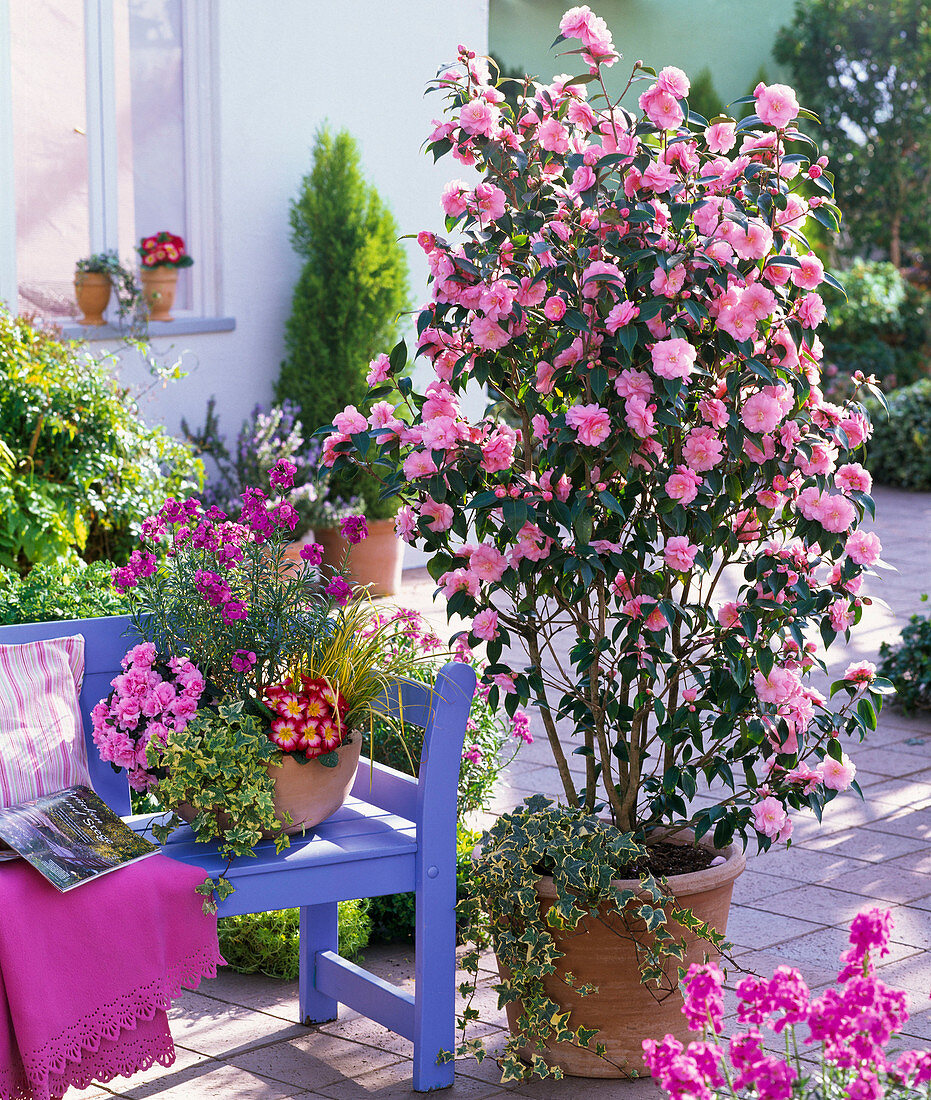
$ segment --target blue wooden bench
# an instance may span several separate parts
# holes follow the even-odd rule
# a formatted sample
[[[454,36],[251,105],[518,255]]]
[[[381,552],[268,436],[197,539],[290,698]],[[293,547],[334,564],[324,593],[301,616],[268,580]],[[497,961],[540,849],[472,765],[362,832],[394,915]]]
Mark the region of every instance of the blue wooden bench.
[[[305,1025],[336,1019],[340,1002],[414,1042],[413,1088],[422,1092],[452,1085],[454,1063],[437,1063],[438,1052],[453,1050],[455,1034],[455,929],[457,786],[465,731],[476,679],[470,666],[451,662],[441,670],[433,687],[402,681],[385,709],[426,730],[418,780],[363,759],[349,800],[335,815],[277,855],[271,840],[257,845],[255,858],[239,858],[227,873],[236,891],[220,905],[220,916],[300,907],[300,951],[299,1015]],[[338,956],[337,907],[338,901],[409,891],[415,892],[415,987],[412,995]],[[0,627],[0,645],[82,633],[86,641],[86,668],[81,700],[92,783],[99,794],[119,815],[131,815],[126,777],[100,761],[91,737],[90,708],[108,694],[124,653],[136,641],[128,617],[114,617]],[[197,844],[186,826],[174,833],[164,848],[165,854],[216,875],[226,866],[213,845]],[[141,828],[148,819],[130,818],[134,827]]]

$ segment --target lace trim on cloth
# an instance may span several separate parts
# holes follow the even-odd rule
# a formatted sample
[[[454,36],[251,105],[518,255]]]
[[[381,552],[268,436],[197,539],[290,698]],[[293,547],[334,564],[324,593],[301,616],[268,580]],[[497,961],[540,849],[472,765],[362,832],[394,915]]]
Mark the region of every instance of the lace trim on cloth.
[[[62,1091],[69,1086],[85,1088],[95,1077],[104,1083],[118,1075],[127,1076],[156,1064],[171,1065],[175,1059],[174,1046],[166,1025],[165,1034],[134,1041],[127,1036],[118,1049],[99,1052],[102,1040],[118,1040],[122,1032],[135,1031],[138,1020],[152,1021],[158,1011],[167,1012],[173,999],[180,997],[183,989],[195,989],[202,978],[216,978],[216,967],[225,963],[215,946],[206,946],[173,965],[166,976],[95,1009],[42,1047],[22,1055],[22,1067],[0,1067],[0,1100],[48,1100],[50,1085]]]

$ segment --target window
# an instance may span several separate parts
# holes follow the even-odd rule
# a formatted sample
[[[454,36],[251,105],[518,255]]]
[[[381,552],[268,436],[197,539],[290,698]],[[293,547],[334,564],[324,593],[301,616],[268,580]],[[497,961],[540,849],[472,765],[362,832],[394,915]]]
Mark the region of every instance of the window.
[[[0,227],[15,244],[0,248],[0,293],[15,308],[64,323],[76,315],[72,285],[75,260],[92,253],[115,248],[125,262],[134,259],[138,238],[165,228],[183,236],[196,263],[180,282],[175,312],[190,318],[217,314],[212,147],[211,0],[0,0],[0,58],[0,100],[7,99],[7,112],[0,111],[0,206]]]

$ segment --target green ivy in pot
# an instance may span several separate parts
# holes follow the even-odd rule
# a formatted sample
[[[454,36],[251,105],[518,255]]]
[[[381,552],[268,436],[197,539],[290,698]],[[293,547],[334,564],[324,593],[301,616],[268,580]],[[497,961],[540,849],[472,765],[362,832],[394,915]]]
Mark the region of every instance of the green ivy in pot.
[[[159,800],[165,805],[189,804],[197,814],[190,823],[198,842],[218,841],[220,855],[229,861],[251,853],[265,831],[282,829],[274,809],[274,780],[268,770],[270,765],[280,766],[281,754],[257,718],[244,712],[242,701],[219,705],[215,711],[203,707],[181,731],[171,729],[163,746],[150,742],[147,754],[150,766],[166,771],[158,786]],[[209,879],[194,889],[210,904],[213,893],[221,901],[235,889],[223,875]],[[160,844],[164,844],[173,830],[184,823],[175,812],[167,823],[153,825],[153,833]],[[281,832],[274,838],[277,853],[289,845],[288,836]]]
[[[147,316],[142,295],[142,290],[134,272],[123,264],[116,250],[109,250],[78,260],[75,266],[77,273],[93,273],[107,276],[116,298],[118,319],[120,324],[128,323],[132,332],[138,334],[145,332]]]
[[[495,986],[502,1006],[519,1000],[522,1012],[499,1058],[503,1081],[531,1079],[534,1075],[562,1078],[561,1068],[548,1065],[541,1054],[547,1041],[566,1043],[605,1057],[604,1044],[593,1043],[598,1030],[570,1024],[571,1014],[546,995],[543,978],[556,972],[556,963],[564,954],[558,947],[551,930],[572,931],[584,920],[616,914],[635,946],[642,982],[659,999],[676,987],[669,972],[673,962],[685,958],[686,944],[669,930],[674,922],[708,942],[718,952],[726,942],[721,934],[676,904],[663,882],[646,870],[632,873],[647,857],[647,848],[632,836],[580,808],[559,807],[542,795],[534,795],[513,812],[502,816],[484,836],[465,896],[457,905],[464,937],[471,947],[459,962],[471,977],[459,987],[467,1005],[457,1020],[462,1038],[455,1055],[484,1058],[483,1040],[465,1038],[466,1027],[480,1016],[471,1003],[476,990],[480,952],[490,942],[509,976]],[[543,916],[536,889],[544,874],[552,878],[558,898]],[[567,973],[566,981],[581,997],[594,992],[593,987],[579,984]],[[619,889],[614,879],[639,877],[639,889]]]

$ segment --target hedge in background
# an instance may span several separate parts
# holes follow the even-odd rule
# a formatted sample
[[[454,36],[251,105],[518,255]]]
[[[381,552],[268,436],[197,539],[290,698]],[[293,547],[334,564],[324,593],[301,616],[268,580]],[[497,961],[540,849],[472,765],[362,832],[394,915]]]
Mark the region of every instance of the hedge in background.
[[[828,310],[827,325],[821,329],[825,364],[849,375],[857,370],[877,376],[885,392],[913,383],[928,374],[929,344],[931,337],[931,297],[928,292],[908,282],[891,263],[857,260],[848,269],[831,272],[843,286],[847,298],[826,286],[824,296]]]
[[[919,709],[931,709],[931,617],[916,615],[910,616],[909,623],[902,631],[900,644],[894,647],[885,642],[881,644],[879,652],[880,657],[879,674],[891,680],[896,690],[895,703],[901,706],[906,713]],[[928,594],[922,594],[921,601],[928,601]]]
[[[888,420],[877,406],[871,406],[870,411],[873,418],[874,432],[867,446],[866,463],[875,480],[881,484],[917,491],[931,491],[931,377],[895,391],[887,398]]]
[[[286,357],[276,388],[276,402],[293,401],[301,408],[301,419],[308,434],[329,423],[348,404],[360,405],[369,388],[366,381],[370,360],[385,347],[392,346],[399,314],[408,307],[408,271],[405,251],[399,243],[397,225],[375,189],[362,177],[358,145],[347,131],[331,134],[325,127],[317,133],[311,171],[303,178],[298,197],[290,206],[291,243],[303,262],[285,332]],[[396,512],[395,504],[378,500],[379,485],[370,475],[357,476],[341,490],[343,496],[363,495],[368,518],[387,518]]]
[[[24,573],[35,563],[49,563],[75,552],[88,562],[107,558],[121,563],[128,556],[143,519],[158,508],[167,496],[184,496],[200,488],[204,470],[187,446],[170,436],[162,427],[146,425],[129,391],[119,387],[106,363],[91,356],[80,344],[62,340],[0,307],[0,565]]]
[[[127,600],[113,589],[110,577],[112,562],[98,561],[90,565],[73,555],[70,560],[36,565],[23,579],[15,572],[0,567],[0,625],[33,622],[58,621],[124,614],[128,612]]]

